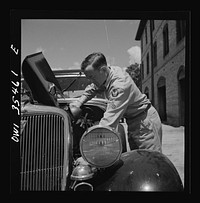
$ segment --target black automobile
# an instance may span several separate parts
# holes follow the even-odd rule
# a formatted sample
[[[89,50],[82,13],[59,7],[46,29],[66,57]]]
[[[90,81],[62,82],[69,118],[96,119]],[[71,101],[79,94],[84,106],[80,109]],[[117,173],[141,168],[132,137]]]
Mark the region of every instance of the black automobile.
[[[75,116],[72,108],[68,105],[79,97],[70,97],[66,92],[69,86],[73,92],[73,86],[77,87],[76,83],[80,80],[79,74],[64,87],[60,85],[58,76],[55,76],[42,52],[27,56],[22,63],[22,74],[28,88],[29,96],[21,105],[21,123],[20,152],[21,170],[20,174],[21,182],[21,191],[127,191],[183,191],[183,185],[176,169],[171,161],[163,154],[155,151],[138,149],[136,150],[127,150],[126,137],[123,120],[119,123],[119,131],[117,132],[108,127],[99,127],[98,123],[102,117],[106,109],[107,101],[101,98],[94,98],[82,106],[80,114]],[[85,163],[76,160],[84,159]]]

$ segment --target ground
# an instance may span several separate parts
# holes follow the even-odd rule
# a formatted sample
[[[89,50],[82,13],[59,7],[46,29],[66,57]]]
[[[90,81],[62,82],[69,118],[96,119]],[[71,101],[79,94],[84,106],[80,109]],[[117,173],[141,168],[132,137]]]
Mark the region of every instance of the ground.
[[[184,186],[184,127],[182,126],[178,127],[174,127],[167,125],[162,124],[163,132],[163,142],[162,146],[163,154],[165,154],[172,162],[175,166],[179,174]]]

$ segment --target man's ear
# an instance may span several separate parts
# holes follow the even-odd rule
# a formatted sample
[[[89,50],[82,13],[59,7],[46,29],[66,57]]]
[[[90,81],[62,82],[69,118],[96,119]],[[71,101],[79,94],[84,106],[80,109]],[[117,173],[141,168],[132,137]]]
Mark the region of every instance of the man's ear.
[[[105,65],[100,67],[100,72],[106,72],[106,70],[107,66]]]

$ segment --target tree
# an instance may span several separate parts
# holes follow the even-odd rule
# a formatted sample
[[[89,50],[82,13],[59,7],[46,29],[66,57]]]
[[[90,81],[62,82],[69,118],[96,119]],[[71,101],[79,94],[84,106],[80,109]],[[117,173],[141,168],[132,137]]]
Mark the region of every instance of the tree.
[[[139,89],[142,90],[142,82],[141,77],[140,64],[136,63],[134,64],[132,64],[126,68],[126,72],[129,73],[129,74]]]

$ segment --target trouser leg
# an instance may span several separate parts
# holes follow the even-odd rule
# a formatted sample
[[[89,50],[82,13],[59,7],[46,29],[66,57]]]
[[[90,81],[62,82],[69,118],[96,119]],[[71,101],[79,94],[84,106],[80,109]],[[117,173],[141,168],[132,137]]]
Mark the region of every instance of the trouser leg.
[[[151,107],[148,111],[148,112],[139,117],[132,121],[129,120],[127,123],[128,125],[128,139],[130,147],[131,150],[138,149],[149,149],[157,151],[162,152],[162,126],[160,118],[155,108]]]

